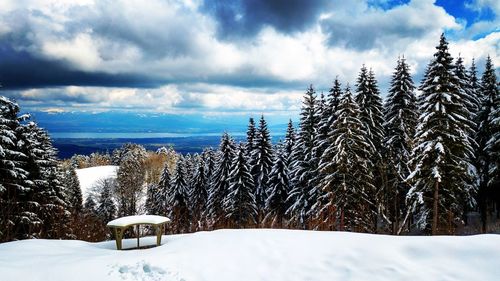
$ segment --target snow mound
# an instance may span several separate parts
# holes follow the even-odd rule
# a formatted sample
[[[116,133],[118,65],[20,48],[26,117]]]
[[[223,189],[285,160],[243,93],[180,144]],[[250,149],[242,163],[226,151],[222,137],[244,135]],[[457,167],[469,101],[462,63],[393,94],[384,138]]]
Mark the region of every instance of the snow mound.
[[[116,178],[117,176],[118,166],[108,165],[110,166],[100,166],[81,169],[77,169],[76,171],[80,184],[82,190],[82,194],[85,199],[91,190],[93,186],[101,180],[112,178]]]
[[[354,280],[497,280],[500,275],[500,235],[417,237],[391,236],[349,233],[259,229],[255,230],[223,230],[181,235],[163,236],[162,246],[144,250],[116,251],[114,241],[95,243],[61,240],[26,240],[0,244],[0,269],[2,281],[27,280],[85,280],[132,280],[241,281],[270,280],[274,281],[313,280],[319,281]],[[141,238],[141,245],[154,244],[154,237]],[[130,247],[136,243],[134,239],[124,240],[124,247]]]

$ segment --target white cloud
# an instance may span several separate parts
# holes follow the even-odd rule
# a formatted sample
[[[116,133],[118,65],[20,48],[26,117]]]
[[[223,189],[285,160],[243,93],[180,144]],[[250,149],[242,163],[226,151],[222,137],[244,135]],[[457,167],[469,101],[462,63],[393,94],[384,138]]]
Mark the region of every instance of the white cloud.
[[[276,111],[297,110],[300,105],[300,97],[309,83],[313,83],[321,90],[327,90],[336,75],[344,82],[352,85],[362,64],[373,68],[383,87],[387,84],[398,56],[404,54],[418,76],[432,57],[441,32],[452,29],[460,31],[466,27],[430,0],[418,0],[387,10],[371,7],[364,1],[336,1],[333,11],[324,11],[316,25],[305,31],[285,34],[268,25],[253,38],[237,41],[222,41],[217,39],[214,19],[199,10],[201,0],[153,0],[149,1],[131,0],[109,1],[38,0],[0,1],[0,38],[16,38],[16,48],[25,50],[39,57],[66,62],[74,68],[90,72],[95,71],[115,74],[130,73],[171,81],[169,85],[154,89],[84,87],[68,87],[30,90],[20,93],[20,97],[36,107],[44,103],[51,108],[61,105],[76,108],[98,107],[111,109],[120,108],[166,111],[187,111],[190,107],[202,110],[229,111],[253,111],[257,110]],[[451,50],[455,55],[459,52],[466,58],[484,59],[487,54],[491,55],[496,65],[500,65],[499,45],[500,30],[476,41],[465,38],[451,43]],[[498,1],[489,3],[485,0],[473,2],[477,7],[488,4],[498,12]],[[265,77],[270,85],[251,85]],[[488,24],[479,22],[474,28],[484,30]]]
[[[80,33],[75,35],[75,37],[69,40],[53,41],[45,41],[41,47],[42,51],[47,57],[65,60],[67,60],[81,69],[86,70],[95,70],[102,62],[99,53],[97,43],[92,37],[90,33]]]

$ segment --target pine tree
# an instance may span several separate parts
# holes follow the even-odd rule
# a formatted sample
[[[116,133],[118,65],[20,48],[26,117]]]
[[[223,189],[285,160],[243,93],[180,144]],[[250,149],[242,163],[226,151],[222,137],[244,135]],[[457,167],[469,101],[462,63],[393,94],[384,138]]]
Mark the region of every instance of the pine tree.
[[[321,156],[328,145],[327,141],[330,128],[329,123],[331,115],[331,111],[329,107],[326,102],[324,95],[321,93],[316,112],[318,122],[317,129],[317,136],[315,139],[316,143],[314,148],[316,157],[321,157]]]
[[[102,183],[102,188],[96,205],[96,209],[98,217],[100,218],[102,222],[106,223],[114,219],[116,212],[116,207],[112,195],[112,190],[115,183],[113,179],[104,179]]]
[[[460,94],[460,84],[456,76],[452,58],[448,51],[448,44],[443,34],[433,60],[429,64],[420,88],[422,93],[419,97],[418,103],[420,112],[419,123],[416,129],[416,144],[413,150],[411,162],[414,168],[408,179],[413,183],[407,197],[410,201],[411,211],[416,214],[416,224],[422,228],[431,227],[432,235],[442,232],[446,229],[448,233],[452,233],[454,229],[454,222],[459,219],[463,213],[463,202],[473,203],[471,194],[473,191],[467,169],[467,160],[471,159],[472,149],[468,136],[473,125],[471,121],[467,119],[470,115]]]
[[[195,231],[198,230],[202,230],[206,222],[203,217],[203,214],[206,208],[208,197],[208,193],[207,189],[208,185],[208,180],[206,171],[206,166],[205,161],[201,160],[197,162],[197,167],[196,172],[193,179],[191,183],[190,191],[190,195],[189,195],[194,225],[193,226]]]
[[[156,208],[155,203],[155,198],[157,193],[158,187],[156,184],[152,183],[151,183],[147,185],[146,194],[146,199],[144,207],[147,214],[155,215]]]
[[[143,192],[143,185],[145,177],[145,171],[144,162],[146,153],[144,148],[142,146],[126,145],[124,147],[120,162],[120,166],[117,173],[117,182],[118,180],[117,192],[119,196],[119,209],[118,207],[119,216],[135,215],[137,213],[138,201]]]
[[[482,100],[481,95],[481,87],[479,79],[477,77],[477,71],[475,63],[475,59],[472,59],[472,62],[467,74],[469,84],[468,86],[473,102],[475,103],[473,107],[469,111],[475,115],[475,119],[473,120],[477,121],[477,116],[481,108],[481,104]],[[477,123],[476,126],[475,130],[477,131]]]
[[[66,207],[64,188],[61,183],[62,173],[59,167],[57,156],[57,150],[53,147],[52,142],[46,131],[41,128],[34,122],[29,122],[20,128],[21,135],[19,143],[23,152],[27,157],[24,168],[29,174],[28,179],[33,183],[29,197],[31,202],[36,202],[36,207],[32,208],[31,212],[36,213],[43,223],[39,233],[34,237],[47,238],[62,238],[70,233],[70,228],[64,223],[70,219]]]
[[[332,124],[336,119],[335,114],[336,114],[338,105],[339,105],[342,94],[341,84],[337,76],[335,80],[334,80],[332,88],[329,90],[328,99],[328,115],[330,116],[328,125],[330,129]]]
[[[176,233],[183,233],[188,231],[190,227],[189,197],[189,190],[188,186],[186,182],[186,173],[185,160],[181,157],[178,161],[176,166],[174,178],[172,180],[170,193],[168,195],[167,200],[170,211],[170,215],[171,223],[172,227]]]
[[[18,144],[21,126],[20,122],[25,120],[28,116],[19,116],[19,106],[14,102],[5,97],[0,96],[0,241],[9,241],[15,239],[25,238],[30,235],[33,231],[41,222],[39,217],[31,211],[36,203],[30,203],[28,194],[31,192],[31,183],[27,180],[28,174],[24,167],[27,156],[20,151]]]
[[[290,189],[290,185],[287,155],[282,147],[279,147],[276,154],[269,178],[269,194],[266,200],[266,214],[264,221],[272,227],[285,227],[285,214],[288,208],[287,200]]]
[[[254,194],[259,212],[264,208],[267,189],[267,183],[269,178],[269,174],[271,170],[273,154],[271,138],[263,115],[262,115],[259,122],[259,126],[255,140],[253,151],[251,153],[251,174],[253,175],[255,187],[255,192]]]
[[[460,88],[460,95],[463,99],[463,102],[467,109],[467,112],[471,115],[467,118],[470,120],[475,120],[477,114],[479,103],[479,99],[476,92],[475,92],[472,84],[475,82],[471,81],[474,79],[467,71],[463,63],[463,59],[460,57],[458,57],[455,63],[455,76],[457,77]],[[474,129],[477,126],[475,125],[470,129]],[[473,130],[472,133],[475,134],[475,131]],[[475,69],[474,63],[473,68]]]
[[[492,193],[494,201],[496,205],[497,214],[497,218],[500,217],[500,96],[498,93],[498,83],[496,96],[494,100],[494,110],[490,113],[490,117],[488,119],[492,133],[491,137],[486,144],[485,151],[489,154],[489,158],[492,159],[489,168],[488,172],[488,176],[489,180],[487,184]]]
[[[251,157],[251,153],[252,153],[255,147],[255,144],[257,133],[254,120],[251,116],[249,119],[249,122],[247,130],[246,149],[248,155],[246,156]]]
[[[367,231],[372,229],[374,211],[373,210],[374,187],[372,183],[368,155],[373,146],[364,133],[365,127],[360,119],[361,112],[350,91],[348,85],[336,111],[336,119],[332,124],[332,129],[329,135],[330,145],[326,150],[320,164],[319,170],[322,176],[320,184],[323,193],[315,207],[317,216],[323,229],[334,229],[338,226],[338,230]]]
[[[384,117],[385,121],[384,126],[386,135],[384,140],[385,154],[388,166],[388,189],[387,196],[383,201],[387,207],[389,219],[393,234],[399,234],[405,226],[408,218],[405,202],[405,198],[410,187],[405,181],[410,172],[410,168],[408,164],[413,146],[413,139],[418,116],[415,93],[414,94],[415,87],[410,72],[409,67],[404,58],[399,58],[390,85],[389,93],[384,110]]]
[[[89,215],[93,215],[96,216],[97,214],[97,205],[95,201],[93,196],[89,195],[88,195],[85,200],[84,207],[84,212]]]
[[[374,176],[374,183],[378,190],[374,199],[378,203],[373,207],[377,208],[378,216],[374,216],[373,226],[375,231],[377,227],[377,217],[385,218],[385,211],[383,203],[383,198],[387,196],[386,163],[382,157],[383,153],[382,145],[384,137],[383,122],[383,110],[382,101],[373,70],[368,71],[364,64],[357,79],[356,96],[356,101],[360,109],[360,119],[364,126],[366,131],[366,137],[373,146],[368,157],[371,163],[369,163],[370,168],[369,171]]]
[[[233,159],[228,180],[229,180],[229,189],[223,201],[223,205],[229,225],[235,227],[241,228],[244,227],[256,225],[257,207],[255,198],[253,191],[254,182],[248,165],[244,146],[240,144],[236,152],[235,158]]]
[[[495,148],[496,147],[494,138],[498,136],[495,133],[495,123],[497,119],[494,116],[498,107],[498,97],[499,93],[494,64],[488,55],[486,62],[485,69],[481,81],[481,106],[477,118],[478,127],[476,137],[478,148],[476,155],[477,159],[476,162],[478,167],[479,181],[478,203],[483,226],[482,227],[483,232],[487,232],[488,207],[493,204],[495,195],[499,194],[494,185],[490,185],[496,181],[489,176],[495,173],[498,169],[496,165],[494,156],[496,155]]]
[[[383,128],[383,111],[382,102],[373,71],[368,71],[366,67],[363,66],[358,77],[356,87],[356,97],[355,99],[360,109],[360,120],[365,126],[367,137],[375,147],[375,149],[372,153],[372,159],[381,159],[382,143],[384,137]]]
[[[311,84],[305,94],[303,104],[300,115],[300,130],[297,141],[292,154],[292,166],[291,170],[292,178],[292,188],[288,198],[290,206],[286,213],[290,215],[291,221],[297,226],[304,229],[308,228],[309,218],[309,212],[316,199],[311,196],[311,191],[315,185],[317,166],[319,161],[316,157],[314,149],[316,143],[315,140],[317,136],[317,126],[318,122],[317,118],[316,109],[317,109],[315,91]]]
[[[290,163],[294,145],[296,141],[296,135],[292,120],[290,119],[288,123],[285,137],[284,142],[284,148],[282,152],[282,153],[286,154],[284,156],[288,163],[289,161]]]
[[[211,221],[211,228],[219,228],[225,226],[225,212],[222,206],[223,201],[229,189],[229,183],[228,181],[232,162],[235,156],[234,147],[234,142],[227,132],[222,136],[214,172],[212,179],[211,179],[209,195],[207,204],[208,210],[208,215]]]
[[[167,197],[171,192],[171,179],[169,169],[167,164],[165,163],[162,173],[160,177],[160,180],[157,186],[152,205],[151,210],[153,214],[160,215],[167,215],[168,211]]]
[[[205,148],[203,151],[202,155],[202,159],[205,164],[205,169],[204,167],[205,172],[205,176],[208,185],[210,184],[215,168],[215,159],[216,155],[213,149],[211,148]]]
[[[71,165],[69,165],[63,169],[62,182],[63,187],[66,191],[66,203],[67,201],[69,211],[73,214],[78,214],[82,212],[83,208],[83,197],[78,177],[75,168]]]
[[[474,190],[478,190],[477,181],[478,176],[477,171],[477,165],[474,153],[477,151],[477,143],[475,142],[475,138],[477,127],[477,122],[476,124],[479,103],[479,99],[471,83],[474,78],[470,76],[463,64],[463,59],[459,56],[455,63],[455,74],[458,80],[459,88],[459,96],[463,104],[466,108],[467,120],[470,120],[468,135],[469,142],[474,152],[467,156],[471,157],[463,164],[468,166],[467,170],[469,174],[470,181],[470,185],[472,185]],[[468,207],[471,205],[467,201],[463,203],[463,218],[465,223],[467,223],[467,212],[471,211]]]

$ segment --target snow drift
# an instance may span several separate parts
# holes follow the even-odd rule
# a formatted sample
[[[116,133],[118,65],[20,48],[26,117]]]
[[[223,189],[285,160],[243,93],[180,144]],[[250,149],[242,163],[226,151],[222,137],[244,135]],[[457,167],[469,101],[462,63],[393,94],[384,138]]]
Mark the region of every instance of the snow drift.
[[[85,280],[182,280],[186,281],[205,280],[229,281],[244,280],[270,280],[274,281],[311,280],[498,280],[500,273],[500,235],[418,237],[404,237],[336,232],[325,232],[262,229],[258,230],[223,230],[182,235],[163,236],[162,246],[145,250],[116,251],[114,241],[96,243],[62,240],[26,240],[0,244],[0,275],[2,281],[27,280]],[[154,243],[154,236],[141,239],[141,245]],[[135,245],[135,239],[125,241],[124,247]]]

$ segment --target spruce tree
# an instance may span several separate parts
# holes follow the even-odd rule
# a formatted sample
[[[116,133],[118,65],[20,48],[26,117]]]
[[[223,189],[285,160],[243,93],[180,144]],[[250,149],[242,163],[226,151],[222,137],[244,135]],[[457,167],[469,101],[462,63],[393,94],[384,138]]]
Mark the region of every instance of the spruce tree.
[[[114,219],[116,214],[116,208],[115,204],[113,200],[112,194],[115,183],[116,184],[114,179],[104,179],[102,183],[102,188],[98,198],[98,203],[97,201],[96,208],[97,214],[103,223],[106,223]]]
[[[328,99],[328,115],[330,116],[329,121],[329,127],[330,129],[332,124],[335,120],[335,113],[337,112],[337,108],[340,102],[340,101],[342,94],[341,84],[337,77],[336,77],[333,83],[333,87],[329,90]]]
[[[324,97],[323,93],[321,93],[316,112],[318,122],[317,129],[317,136],[315,140],[316,141],[315,150],[316,157],[321,157],[321,156],[328,145],[327,141],[330,128],[329,123],[331,115],[331,111]]]
[[[319,170],[322,176],[320,184],[323,193],[315,207],[316,214],[323,229],[333,229],[357,231],[368,231],[372,230],[373,217],[374,213],[373,207],[374,191],[368,156],[373,146],[364,133],[365,127],[360,118],[361,112],[350,91],[348,85],[336,111],[336,119],[332,124],[332,129],[329,135],[330,145],[326,150],[320,164]]]
[[[207,193],[208,191],[208,187],[211,181],[215,168],[215,159],[216,155],[213,149],[211,148],[205,148],[203,151],[202,155],[202,159],[205,164],[205,169],[204,167],[205,173],[205,177],[207,181]]]
[[[117,174],[117,179],[118,185],[116,190],[119,197],[119,209],[118,207],[119,216],[135,215],[138,210],[138,201],[143,193],[143,185],[145,177],[145,168],[144,164],[145,156],[145,150],[142,146],[125,144],[123,150],[120,160],[120,165]]]
[[[208,215],[211,221],[211,228],[217,228],[224,227],[226,222],[225,215],[225,211],[222,207],[223,201],[227,194],[229,189],[229,176],[231,169],[232,162],[235,157],[235,153],[234,142],[228,133],[224,133],[221,139],[215,167],[214,173],[211,179],[210,187],[207,205],[208,209]]]
[[[356,100],[360,109],[360,119],[365,127],[367,139],[374,145],[368,157],[371,163],[369,172],[374,176],[374,184],[378,189],[374,200],[378,203],[373,207],[377,208],[377,216],[374,216],[373,228],[376,232],[378,217],[383,218],[386,222],[384,199],[388,195],[386,173],[386,164],[383,158],[383,141],[384,137],[383,122],[383,110],[382,101],[373,70],[368,71],[363,64],[357,81]]]
[[[475,139],[477,128],[477,123],[476,123],[478,111],[479,99],[475,90],[472,85],[474,77],[471,77],[465,68],[462,57],[457,57],[455,64],[455,74],[458,80],[459,88],[459,95],[463,105],[466,107],[467,114],[467,118],[470,122],[470,129],[467,136],[469,138],[469,142],[474,152],[470,153],[465,163],[468,167],[467,170],[469,174],[470,182],[474,190],[478,190],[477,181],[478,181],[477,166],[475,154],[478,147]],[[470,211],[469,206],[471,205],[467,201],[462,203],[464,204],[462,217],[467,224],[467,213]]]
[[[290,119],[288,123],[284,141],[284,148],[282,152],[282,153],[286,154],[284,156],[287,161],[288,163],[289,161],[290,163],[294,145],[296,141],[296,135],[292,120]]]
[[[375,149],[372,153],[371,158],[377,161],[381,158],[382,142],[384,137],[383,126],[383,111],[382,102],[373,71],[368,71],[364,64],[357,79],[356,90],[356,97],[355,99],[360,109],[360,119],[365,127],[367,137],[374,146]]]
[[[413,170],[408,179],[412,185],[407,197],[410,202],[411,211],[416,215],[416,224],[421,228],[430,229],[432,234],[446,232],[453,233],[455,226],[455,222],[460,220],[463,213],[463,202],[473,203],[472,199],[473,187],[470,183],[470,178],[467,170],[468,166],[467,162],[473,152],[468,136],[473,125],[468,119],[470,115],[461,96],[461,91],[452,58],[448,51],[448,43],[442,34],[440,41],[433,59],[428,66],[420,88],[422,92],[418,100],[420,114],[416,131],[416,142],[411,159]]]
[[[160,177],[160,181],[158,183],[157,188],[155,193],[151,211],[155,214],[160,215],[168,215],[168,208],[167,199],[168,195],[171,191],[171,179],[169,169],[167,163],[165,163],[162,173]]]
[[[482,99],[481,94],[481,87],[480,82],[477,76],[477,70],[475,62],[475,60],[473,57],[471,65],[468,71],[467,70],[468,83],[468,89],[469,87],[470,94],[473,98],[474,105],[470,111],[475,114],[475,119],[473,119],[477,122],[478,115],[481,108]],[[477,131],[478,124],[476,124],[476,126],[475,130]]]
[[[83,211],[88,215],[94,216],[97,216],[97,205],[95,200],[93,196],[92,195],[88,195],[85,200]]]
[[[197,164],[196,172],[191,183],[189,199],[190,199],[191,211],[192,209],[193,226],[194,230],[201,230],[206,222],[203,217],[203,214],[206,209],[207,202],[208,198],[208,180],[206,171],[206,165],[204,161],[200,159]]]
[[[269,179],[269,174],[272,166],[273,152],[271,139],[267,125],[263,115],[262,115],[259,121],[259,126],[258,128],[253,151],[251,153],[251,173],[254,179],[255,189],[254,195],[259,212],[264,208],[266,196],[268,179]]]
[[[316,142],[318,121],[316,112],[317,108],[316,104],[317,102],[314,88],[311,84],[305,94],[303,104],[301,109],[300,128],[297,141],[293,150],[292,157],[292,166],[291,170],[292,178],[292,188],[288,198],[290,207],[287,211],[293,224],[300,228],[307,229],[309,222],[309,213],[312,206],[317,200],[311,196],[311,192],[316,184],[318,160],[314,152]]]
[[[171,224],[173,229],[176,233],[183,233],[189,231],[190,225],[189,198],[189,189],[186,180],[186,166],[185,160],[182,156],[178,161],[176,166],[174,178],[172,180],[171,189],[167,197],[167,201],[170,212],[169,211],[169,216],[171,220]]]
[[[69,165],[63,169],[62,181],[62,185],[64,186],[66,197],[66,203],[67,201],[69,211],[73,214],[78,214],[82,212],[83,208],[83,197],[78,177],[75,168],[71,165]]]
[[[458,57],[455,63],[455,76],[457,77],[460,88],[460,96],[463,98],[463,102],[467,109],[467,112],[470,114],[468,118],[470,120],[475,120],[478,111],[479,101],[477,94],[474,90],[473,81],[474,77],[470,75],[466,69],[463,63],[463,59],[460,57]],[[471,138],[475,133],[476,124],[470,129],[473,129]],[[475,69],[474,61],[472,67]],[[474,69],[473,73],[476,71]]]
[[[396,68],[392,76],[388,95],[384,110],[384,117],[385,121],[384,125],[385,133],[384,145],[387,164],[388,184],[387,196],[383,201],[387,207],[387,211],[388,218],[391,223],[391,230],[393,234],[399,234],[403,229],[407,223],[407,213],[405,202],[406,195],[410,187],[405,181],[410,172],[410,168],[408,164],[413,146],[413,139],[418,116],[415,92],[414,94],[415,87],[411,76],[409,67],[404,58],[398,59]]]
[[[155,210],[156,212],[155,205],[155,199],[158,187],[156,184],[152,183],[151,183],[147,185],[146,194],[146,199],[144,207],[147,214],[155,215]]]
[[[491,184],[496,181],[490,177],[490,170],[494,174],[498,169],[495,162],[495,142],[494,138],[497,137],[495,130],[495,125],[498,119],[494,118],[495,113],[498,108],[498,97],[499,93],[494,64],[488,55],[485,66],[485,70],[481,79],[481,92],[480,96],[481,102],[481,106],[477,118],[478,127],[476,136],[476,140],[478,147],[476,155],[477,159],[476,162],[478,167],[479,181],[478,203],[482,221],[482,231],[487,232],[487,225],[489,212],[488,207],[496,201],[494,197],[498,197],[498,192],[496,186]]]
[[[223,200],[223,206],[229,226],[240,228],[256,225],[257,207],[255,197],[253,193],[254,182],[248,165],[244,146],[240,144],[233,159],[228,180],[229,182],[229,188]]]
[[[490,114],[488,121],[490,124],[492,134],[490,138],[486,144],[485,151],[489,154],[489,158],[492,160],[489,167],[488,174],[489,179],[487,184],[489,189],[491,190],[492,196],[496,206],[497,214],[496,213],[497,218],[500,217],[500,96],[498,93],[498,85],[496,97],[494,100],[494,108]]]
[[[283,147],[279,147],[276,154],[269,178],[269,194],[266,200],[266,214],[264,220],[270,227],[285,227],[285,214],[288,208],[287,200],[290,189],[290,184],[288,166],[288,160]]]
[[[254,120],[253,117],[249,117],[249,122],[247,130],[246,149],[248,155],[246,156],[251,157],[251,153],[252,153],[255,147],[255,144],[257,133]]]
[[[21,121],[27,118],[19,115],[19,106],[14,102],[5,97],[0,96],[0,241],[9,241],[15,239],[25,238],[31,234],[36,226],[41,223],[40,218],[34,213],[30,211],[30,205],[35,206],[35,203],[30,204],[29,195],[31,191],[31,183],[27,181],[28,173],[24,168],[26,156],[17,145],[20,138]]]
[[[52,142],[47,132],[41,128],[34,122],[29,122],[21,127],[21,149],[27,157],[25,164],[25,169],[29,174],[28,178],[33,184],[31,190],[30,200],[36,203],[36,207],[32,207],[31,212],[36,213],[42,221],[40,232],[36,237],[45,238],[63,238],[71,231],[65,223],[69,218],[69,214],[66,209],[67,205],[65,201],[66,198],[62,184],[62,173],[59,167],[57,156],[57,150],[53,147]]]

